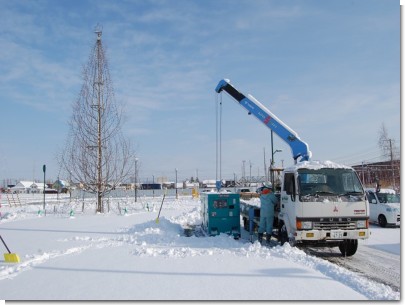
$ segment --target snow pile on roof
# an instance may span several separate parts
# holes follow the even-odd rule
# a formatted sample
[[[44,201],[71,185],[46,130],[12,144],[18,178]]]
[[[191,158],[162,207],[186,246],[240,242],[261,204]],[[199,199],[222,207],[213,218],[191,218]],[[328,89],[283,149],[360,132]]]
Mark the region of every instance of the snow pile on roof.
[[[351,167],[333,162],[334,161],[325,160],[327,161],[307,161],[299,162],[296,164],[285,169],[287,171],[296,171],[296,170],[305,168],[306,169],[318,170],[323,168],[342,169],[352,169]]]

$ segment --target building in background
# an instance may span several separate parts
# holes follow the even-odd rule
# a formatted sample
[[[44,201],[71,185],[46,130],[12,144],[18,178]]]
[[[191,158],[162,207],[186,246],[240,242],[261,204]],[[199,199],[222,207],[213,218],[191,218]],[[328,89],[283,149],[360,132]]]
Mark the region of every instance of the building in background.
[[[358,165],[352,166],[358,174],[360,179],[365,187],[375,187],[378,181],[382,188],[389,188],[393,189],[398,192],[400,191],[400,160],[391,160],[389,161],[378,162],[372,163],[365,163]]]

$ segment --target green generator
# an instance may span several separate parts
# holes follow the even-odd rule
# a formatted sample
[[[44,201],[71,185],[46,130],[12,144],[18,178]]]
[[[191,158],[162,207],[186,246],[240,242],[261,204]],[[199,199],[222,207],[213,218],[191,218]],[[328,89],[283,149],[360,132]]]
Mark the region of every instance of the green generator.
[[[212,192],[210,193],[201,193],[201,198],[202,228],[210,236],[218,235],[221,233],[233,234],[234,238],[239,238],[241,234],[240,231],[240,195],[233,193],[220,193]]]

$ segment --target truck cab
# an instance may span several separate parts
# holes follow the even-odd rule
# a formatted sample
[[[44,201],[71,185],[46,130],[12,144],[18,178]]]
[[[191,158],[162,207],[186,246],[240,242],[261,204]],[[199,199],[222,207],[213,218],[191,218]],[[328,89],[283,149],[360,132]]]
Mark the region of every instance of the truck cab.
[[[369,203],[370,209],[370,221],[377,223],[382,227],[393,226],[400,226],[400,195],[396,194],[394,190],[390,189],[380,189],[378,192],[374,189],[366,189],[367,198]]]
[[[369,237],[368,221],[369,217],[369,208],[363,187],[356,173],[352,168],[334,163],[330,161],[321,162],[317,161],[304,161],[284,170],[281,194],[280,211],[278,216],[279,230],[279,238],[281,243],[288,242],[295,244],[330,247],[338,246],[343,255],[350,256],[357,252],[358,239],[365,239]]]

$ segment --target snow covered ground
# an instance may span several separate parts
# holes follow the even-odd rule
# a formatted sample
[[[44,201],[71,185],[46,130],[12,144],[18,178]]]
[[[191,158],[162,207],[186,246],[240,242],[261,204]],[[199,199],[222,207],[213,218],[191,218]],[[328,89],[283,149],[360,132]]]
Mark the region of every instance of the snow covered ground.
[[[183,227],[188,224],[201,224],[200,201],[189,196],[165,198],[159,222],[155,222],[163,197],[141,197],[136,204],[133,198],[111,199],[109,212],[102,214],[94,214],[95,206],[92,199],[70,201],[66,198],[52,201],[47,199],[47,214],[40,213],[42,208],[40,197],[27,201],[21,206],[12,207],[6,206],[4,196],[1,209],[0,232],[12,252],[18,253],[22,261],[17,264],[6,263],[0,256],[0,299],[11,300],[400,300],[400,292],[322,259],[308,255],[303,251],[286,245],[269,248],[243,239],[237,240],[224,234],[214,237],[185,237]],[[372,226],[372,238],[361,243],[359,248],[372,247],[400,256],[400,229],[383,229]]]

